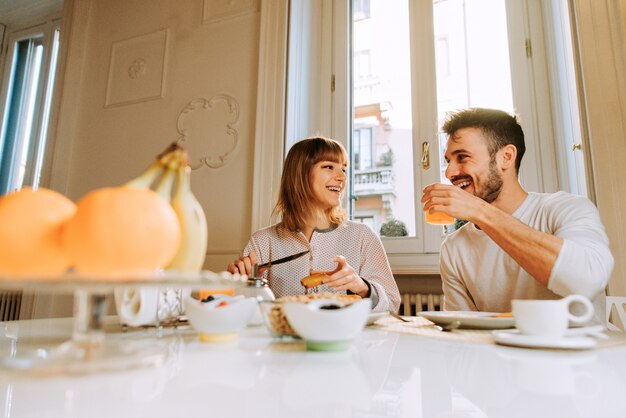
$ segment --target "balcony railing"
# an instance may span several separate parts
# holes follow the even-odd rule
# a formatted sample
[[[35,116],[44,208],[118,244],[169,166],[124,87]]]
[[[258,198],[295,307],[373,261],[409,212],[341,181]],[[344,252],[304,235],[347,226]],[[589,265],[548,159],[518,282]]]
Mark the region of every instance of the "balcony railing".
[[[380,167],[364,170],[358,170],[355,172],[353,185],[354,189],[354,194],[357,196],[372,195],[391,193],[394,191],[394,179],[392,167]]]

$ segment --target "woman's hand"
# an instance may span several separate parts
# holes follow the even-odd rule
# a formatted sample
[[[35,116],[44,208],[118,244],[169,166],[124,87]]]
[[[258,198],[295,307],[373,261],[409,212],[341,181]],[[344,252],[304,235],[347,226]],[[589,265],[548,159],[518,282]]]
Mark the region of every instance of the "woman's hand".
[[[324,272],[330,277],[324,281],[325,285],[339,291],[348,290],[362,297],[369,297],[369,287],[357,273],[352,266],[348,264],[343,256],[337,256],[332,260],[338,263],[337,268],[331,271]]]
[[[253,272],[253,267],[256,262],[256,256],[254,252],[255,251],[251,251],[248,256],[243,256],[227,265],[227,271],[234,274],[244,274],[250,277]]]

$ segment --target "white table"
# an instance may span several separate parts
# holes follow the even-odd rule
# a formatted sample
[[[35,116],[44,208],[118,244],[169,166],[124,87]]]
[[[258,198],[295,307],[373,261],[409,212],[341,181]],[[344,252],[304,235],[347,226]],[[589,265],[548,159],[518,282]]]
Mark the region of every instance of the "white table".
[[[154,329],[108,334],[107,338],[128,341],[150,341],[168,351],[169,355],[163,366],[77,376],[32,376],[22,373],[0,371],[0,408],[2,417],[271,417],[574,417],[626,417],[626,345],[583,351],[536,350],[442,340],[367,328],[348,352],[332,353],[305,352],[302,342],[286,343],[272,341],[264,327],[249,327],[235,343],[222,345],[200,343],[192,329],[167,329],[160,338]],[[71,335],[71,320],[63,319],[0,323],[0,356],[10,355],[23,344],[55,344]]]

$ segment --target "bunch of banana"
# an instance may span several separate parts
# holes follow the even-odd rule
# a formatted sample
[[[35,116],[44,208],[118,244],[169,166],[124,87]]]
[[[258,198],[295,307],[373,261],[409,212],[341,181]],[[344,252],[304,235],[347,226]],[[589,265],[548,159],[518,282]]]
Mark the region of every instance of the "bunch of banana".
[[[186,150],[174,142],[138,177],[126,183],[125,187],[152,189],[170,203],[177,216],[181,232],[181,240],[177,253],[165,268],[185,272],[197,272],[202,269],[205,258],[208,238],[206,217],[202,208],[190,189],[190,177],[191,171]],[[166,321],[175,320],[184,313],[184,298],[192,292],[188,289],[161,288],[157,289],[143,288],[119,288],[114,291],[116,306],[122,323],[133,326],[160,324]],[[143,316],[138,312],[148,311],[151,315]],[[148,305],[148,309],[141,309],[144,304]],[[156,299],[153,292],[158,292]]]
[[[191,191],[190,182],[191,171],[186,150],[174,142],[162,153],[156,159],[141,175],[125,184],[126,187],[141,188],[152,188],[170,203],[177,215],[181,231],[181,242],[177,253],[165,269],[189,272],[196,272],[201,270],[205,259],[208,239],[206,216],[200,204]]]

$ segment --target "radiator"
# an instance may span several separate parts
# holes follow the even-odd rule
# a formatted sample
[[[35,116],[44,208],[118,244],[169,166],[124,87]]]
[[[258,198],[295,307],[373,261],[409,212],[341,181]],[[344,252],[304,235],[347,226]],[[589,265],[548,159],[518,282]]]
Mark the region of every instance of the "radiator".
[[[403,293],[401,296],[401,305],[399,311],[401,315],[410,316],[416,316],[418,312],[427,311],[441,311],[443,308],[443,294],[417,294]]]
[[[5,291],[0,293],[0,321],[10,321],[19,319],[21,305],[22,303],[22,291]]]

